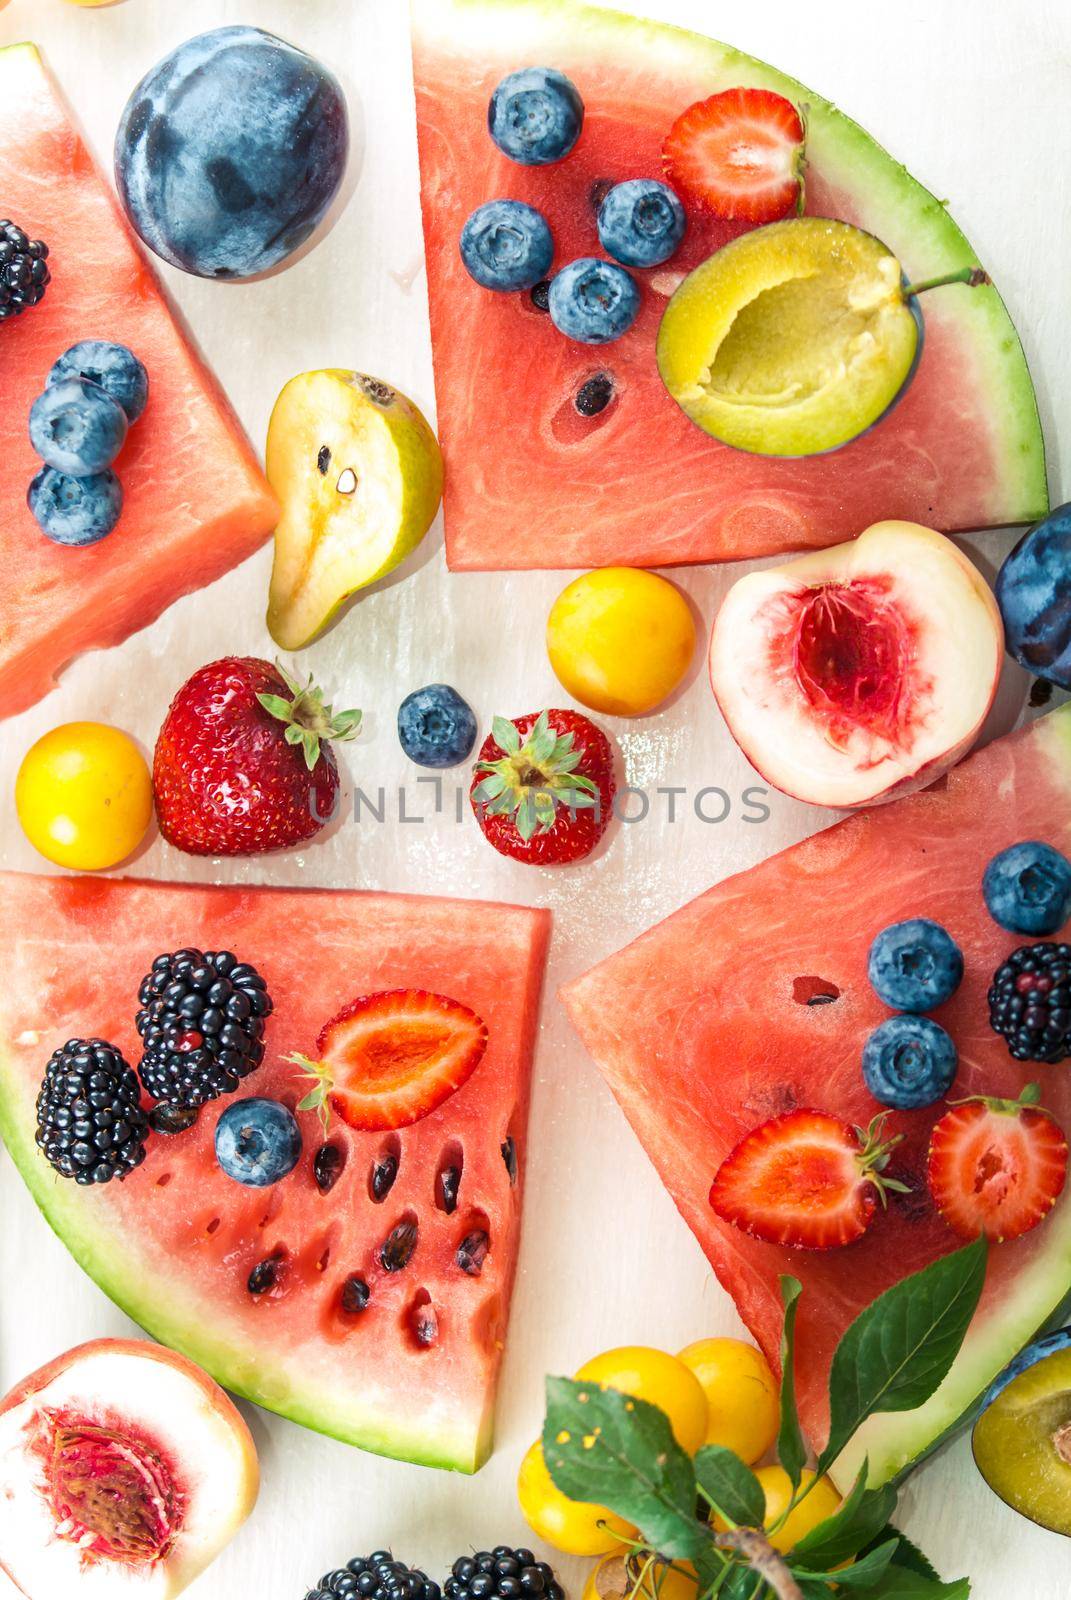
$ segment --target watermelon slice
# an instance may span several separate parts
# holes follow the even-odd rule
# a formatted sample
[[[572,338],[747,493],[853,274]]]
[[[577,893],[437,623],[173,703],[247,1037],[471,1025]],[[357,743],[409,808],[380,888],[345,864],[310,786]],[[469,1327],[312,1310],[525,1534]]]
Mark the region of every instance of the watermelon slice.
[[[511,196],[543,209],[555,234],[557,265],[599,251],[592,198],[608,182],[661,172],[661,143],[674,120],[691,102],[736,85],[768,87],[807,107],[807,210],[857,223],[884,240],[916,282],[977,260],[945,208],[855,124],[804,86],[744,54],[701,36],[568,0],[413,0],[416,95],[439,431],[447,463],[445,509],[448,562],[455,569],[655,565],[741,558],[829,545],[884,517],[912,520],[948,531],[1034,520],[1047,506],[1043,446],[1032,385],[1016,332],[995,289],[950,289],[926,297],[926,342],[919,370],[900,403],[870,433],[832,455],[800,461],[760,459],[721,446],[691,424],[665,392],[655,365],[654,340],[666,299],[683,274],[744,227],[691,214],[685,246],[666,266],[636,275],[645,282],[643,311],[630,334],[601,350],[565,341],[526,296],[481,291],[462,267],[457,242],[467,214],[487,199]],[[573,78],[586,104],[586,125],[573,155],[551,167],[520,167],[502,156],[486,134],[490,92],[505,72],[530,64],[556,66]],[[611,375],[617,398],[595,417],[580,417],[573,402],[581,383],[599,371]]]
[[[986,991],[992,972],[1022,940],[995,926],[980,893],[983,867],[996,851],[1027,837],[1071,851],[1071,711],[1070,706],[972,756],[936,788],[839,824],[709,891],[564,990],[568,1012],[744,1320],[772,1361],[777,1361],[782,1315],[778,1276],[788,1272],[802,1279],[797,1378],[802,1418],[813,1444],[827,1437],[827,1375],[834,1346],[857,1312],[903,1275],[954,1249],[960,1242],[938,1217],[927,1195],[923,1168],[929,1133],[941,1107],[891,1115],[889,1128],[907,1135],[894,1167],[913,1187],[909,1196],[895,1196],[864,1239],[844,1249],[821,1254],[766,1245],[720,1221],[707,1203],[712,1176],[727,1152],[755,1125],[796,1106],[814,1107],[865,1126],[879,1109],[866,1091],[859,1066],[863,1041],[888,1014],[867,983],[867,949],[880,928],[911,915],[929,916],[945,926],[965,952],[966,976],[956,996],[934,1014],[956,1040],[961,1064],[953,1094],[1017,1095],[1030,1078],[1041,1080],[1045,1104],[1071,1132],[1071,1074],[1062,1068],[1017,1064],[988,1025]],[[924,1453],[970,1408],[1014,1353],[1063,1307],[1071,1284],[1071,1189],[1046,1221],[1027,1236],[993,1248],[983,1302],[953,1370],[936,1395],[917,1411],[871,1418],[841,1460],[837,1476],[847,1483],[867,1453],[873,1481],[888,1481]]]
[[[370,893],[155,885],[136,881],[13,875],[0,877],[0,946],[6,957],[0,1012],[0,1131],[38,1206],[82,1266],[148,1333],[202,1365],[223,1385],[293,1420],[379,1453],[472,1473],[491,1449],[493,1403],[518,1244],[530,1059],[548,928],[548,913],[505,906]],[[304,1153],[293,1174],[269,1190],[247,1190],[223,1175],[214,1158],[212,1134],[225,1101],[208,1107],[190,1132],[151,1138],[147,1160],[124,1182],[87,1190],[57,1176],[34,1145],[36,1091],[50,1053],[71,1036],[102,1035],[138,1061],[134,1020],[139,982],[156,954],[189,946],[232,949],[263,972],[275,1001],[266,1060],[245,1091],[296,1103],[308,1086],[284,1056],[313,1049],[319,1029],[349,998],[406,986],[446,994],[477,1011],[489,1030],[486,1054],[468,1081],[433,1113],[396,1133],[356,1133],[334,1118],[328,1138],[345,1156],[341,1174],[325,1194],[312,1171],[324,1136],[315,1112],[301,1113]],[[378,1250],[401,1221],[417,1224],[416,1246],[404,1269],[388,1273],[378,1261]],[[355,1273],[372,1289],[366,1310],[348,1316],[341,1308],[341,1286]],[[385,1153],[397,1160],[397,1177],[382,1201],[372,1199],[371,1171]],[[252,1269],[272,1257],[282,1262],[274,1288],[254,1295],[247,1285]],[[478,1230],[490,1241],[483,1261],[459,1264],[459,1246]],[[455,1208],[445,1211],[440,1175],[447,1166],[461,1169]]]
[[[53,281],[39,306],[0,327],[0,361],[4,376],[4,403],[0,411],[0,457],[5,465],[0,503],[0,669],[5,687],[1,716],[19,712],[49,692],[61,667],[85,649],[114,645],[150,623],[177,598],[217,578],[253,552],[273,530],[278,509],[253,453],[218,386],[182,330],[33,44],[0,49],[0,192],[5,215],[48,243]],[[84,337],[123,342],[141,358],[150,376],[150,401],[115,465],[125,491],[124,513],[116,530],[98,545],[78,549],[57,546],[44,537],[26,506],[26,489],[41,465],[28,443],[27,417],[56,357]]]

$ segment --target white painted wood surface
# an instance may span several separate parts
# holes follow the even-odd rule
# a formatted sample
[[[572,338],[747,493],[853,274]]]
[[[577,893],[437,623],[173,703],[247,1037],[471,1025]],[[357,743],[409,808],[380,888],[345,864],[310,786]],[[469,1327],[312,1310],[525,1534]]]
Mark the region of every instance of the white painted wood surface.
[[[263,1461],[264,1491],[253,1520],[192,1596],[298,1600],[322,1571],[381,1544],[438,1574],[466,1547],[524,1539],[512,1485],[520,1455],[540,1424],[542,1374],[573,1369],[597,1349],[630,1340],[675,1347],[704,1334],[738,1329],[735,1314],[555,1003],[555,986],[722,876],[823,825],[826,815],[776,797],[766,825],[705,825],[689,814],[670,827],[656,786],[719,784],[735,796],[750,779],[698,671],[670,709],[639,724],[615,724],[632,783],[653,792],[652,821],[622,827],[594,862],[557,877],[505,862],[447,811],[417,824],[347,825],[300,855],[219,865],[187,859],[155,840],[137,863],[138,873],[163,878],[372,886],[534,901],[554,907],[555,937],[535,1073],[528,1213],[492,1463],[473,1481],[368,1457],[247,1407]],[[1047,432],[1054,499],[1067,498],[1071,369],[1068,323],[1071,14],[1059,0],[902,0],[892,11],[845,0],[757,0],[743,8],[706,0],[624,0],[632,8],[712,32],[784,68],[852,113],[950,205],[996,278],[1021,329],[1037,382]],[[78,10],[60,0],[14,0],[0,16],[0,44],[31,36],[43,46],[106,163],[123,100],[145,69],[188,34],[228,21],[272,28],[327,60],[344,79],[365,155],[351,173],[349,201],[328,238],[287,273],[250,287],[206,283],[165,269],[168,283],[259,447],[277,389],[299,369],[351,364],[391,380],[433,410],[404,0],[134,0],[102,10]],[[438,526],[422,551],[307,654],[338,702],[365,708],[365,734],[344,759],[365,790],[411,778],[393,733],[394,708],[407,690],[437,678],[454,682],[487,721],[561,701],[541,644],[545,612],[564,580],[552,574],[447,576]],[[45,702],[0,730],[3,864],[31,871],[39,864],[16,828],[11,797],[16,764],[34,737],[64,719],[98,715],[128,729],[150,747],[171,692],[201,662],[228,652],[272,653],[262,622],[270,554],[266,551],[207,591],[187,599],[121,648],[81,660]],[[1007,1512],[983,1487],[962,1440],[917,1474],[902,1497],[901,1522],[949,1577],[969,1571],[977,1600],[1057,1600],[1067,1594],[1068,1546]],[[5,1155],[0,1158],[0,1390],[59,1350],[89,1337],[131,1331],[41,1222]],[[700,569],[680,576],[708,625],[729,575]],[[1002,726],[1018,713],[1025,680],[1010,671],[1000,705]],[[990,535],[972,545],[989,561],[1008,541]],[[582,1564],[561,1563],[575,1593]]]

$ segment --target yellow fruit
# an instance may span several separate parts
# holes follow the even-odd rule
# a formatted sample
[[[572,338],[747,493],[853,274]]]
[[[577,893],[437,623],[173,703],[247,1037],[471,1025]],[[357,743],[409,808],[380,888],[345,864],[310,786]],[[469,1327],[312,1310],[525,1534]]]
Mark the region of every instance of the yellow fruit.
[[[841,1504],[841,1498],[830,1480],[823,1476],[770,1539],[772,1546],[782,1554],[786,1553],[815,1527],[833,1514]],[[758,1469],[756,1476],[763,1489],[766,1500],[765,1524],[768,1528],[783,1514],[792,1497],[791,1482],[785,1469],[778,1464]],[[813,1471],[804,1470],[800,1488],[805,1489],[815,1478]]]
[[[707,1430],[707,1404],[703,1389],[696,1375],[676,1357],[655,1348],[636,1346],[613,1349],[586,1363],[576,1374],[576,1379],[608,1386],[657,1406],[668,1415],[677,1441],[688,1455],[694,1455],[704,1443]]]
[[[523,1458],[518,1477],[517,1493],[521,1511],[537,1536],[564,1553],[581,1556],[602,1555],[617,1549],[622,1539],[632,1537],[636,1530],[605,1508],[591,1503],[570,1500],[555,1485],[545,1464],[541,1441],[536,1441]]]
[[[731,1338],[709,1338],[692,1343],[679,1353],[679,1359],[694,1372],[703,1388],[708,1405],[708,1424],[705,1443],[729,1448],[750,1466],[759,1460],[773,1445],[779,1426],[780,1417],[778,1384],[764,1354],[754,1346],[742,1340]]]
[[[19,821],[30,843],[48,860],[63,867],[89,871],[112,867],[127,858],[143,839],[152,817],[153,800],[149,769],[137,746],[124,732],[104,724],[77,721],[58,727],[38,740],[25,755],[16,780],[15,798]]]
[[[621,1590],[622,1600],[626,1600],[635,1593],[642,1600],[697,1600],[698,1588],[695,1570],[689,1563],[681,1562],[667,1566],[662,1560],[647,1566],[647,1558],[637,1551],[634,1566],[635,1577],[631,1572],[624,1575],[626,1579]],[[580,1600],[602,1600],[598,1585],[599,1574],[611,1563],[628,1556],[630,1547],[621,1546],[597,1561],[589,1573]]]
[[[122,2],[121,0],[69,0],[69,3],[85,8],[99,8]]]
[[[612,715],[633,716],[651,712],[679,686],[691,664],[696,642],[694,621],[687,602],[675,586],[654,573],[623,567],[613,567],[581,575],[561,592],[550,613],[547,629],[547,646],[552,668],[565,689],[586,707]]]
[[[442,458],[435,436],[419,409],[397,390],[369,376],[337,368],[304,373],[286,383],[272,411],[266,449],[266,473],[283,512],[276,531],[267,621],[272,637],[285,651],[302,648],[328,625],[349,596],[389,573],[416,548],[433,522],[440,502],[443,478]]]

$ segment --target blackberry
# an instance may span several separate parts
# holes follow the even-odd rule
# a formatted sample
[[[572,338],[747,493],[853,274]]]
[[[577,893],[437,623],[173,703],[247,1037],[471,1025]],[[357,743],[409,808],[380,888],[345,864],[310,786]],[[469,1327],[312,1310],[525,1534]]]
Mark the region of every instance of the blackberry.
[[[402,1563],[394,1561],[389,1551],[378,1551],[367,1557],[355,1557],[345,1567],[325,1574],[317,1587],[307,1593],[306,1600],[374,1600],[441,1600],[442,1589],[420,1569],[410,1569]]]
[[[50,281],[50,273],[47,263],[49,252],[47,244],[39,240],[30,240],[23,230],[7,219],[0,219],[0,322],[13,318],[40,302]]]
[[[1018,1060],[1057,1063],[1071,1055],[1071,944],[1040,943],[1019,947],[995,973],[988,994],[990,1024],[1006,1041],[1011,1055]]]
[[[186,949],[158,956],[139,989],[141,1007],[135,1020],[145,1050],[138,1070],[144,1087],[155,1100],[190,1110],[233,1091],[263,1060],[265,1023],[273,1008],[263,977],[251,966],[240,962],[233,953]]]
[[[549,1564],[537,1561],[530,1549],[499,1546],[492,1551],[483,1551],[456,1559],[444,1588],[445,1600],[564,1600],[564,1592]]]
[[[138,1078],[120,1052],[101,1039],[74,1039],[55,1052],[48,1063],[37,1101],[37,1143],[57,1172],[84,1185],[105,1183],[115,1177],[124,1178],[144,1160],[149,1123],[140,1103]]]

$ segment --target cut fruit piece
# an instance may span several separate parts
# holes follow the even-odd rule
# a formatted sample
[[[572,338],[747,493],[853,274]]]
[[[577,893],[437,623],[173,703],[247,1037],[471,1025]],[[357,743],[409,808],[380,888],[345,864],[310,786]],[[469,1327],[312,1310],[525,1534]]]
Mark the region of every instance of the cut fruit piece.
[[[1,716],[21,711],[50,691],[61,668],[84,650],[114,645],[150,623],[179,597],[216,579],[258,549],[278,519],[277,506],[237,420],[174,315],[32,44],[0,49],[0,188],[6,210],[50,246],[51,286],[39,306],[3,325],[5,402],[0,415],[0,458],[4,460],[5,488],[0,507],[0,667],[6,687]],[[27,416],[58,356],[89,335],[126,345],[148,370],[152,398],[116,463],[125,495],[122,518],[107,539],[81,549],[59,546],[43,536],[26,504],[25,492],[40,465],[28,441]]]
[[[145,1342],[105,1339],[74,1348],[17,1385],[0,1404],[0,1566],[30,1600],[49,1600],[68,1594],[95,1600],[160,1600],[180,1594],[213,1561],[247,1518],[256,1500],[259,1478],[255,1446],[241,1415],[216,1383],[188,1360]]]
[[[707,207],[716,216],[759,223],[783,217],[801,201],[804,126],[797,108],[783,96],[769,90],[736,87],[695,103],[676,119],[662,148],[667,175],[686,197]]]
[[[410,1125],[433,1112],[465,1083],[482,1060],[488,1041],[487,1027],[469,1008],[446,996],[411,990],[394,990],[363,996],[344,1008],[319,1034],[315,1063],[297,1054],[291,1058],[317,1080],[317,1087],[302,1103],[302,1109],[330,1108],[350,1127],[362,1130],[388,1130]]]
[[[867,1125],[877,1109],[859,1070],[864,1042],[888,1013],[867,982],[867,956],[875,935],[890,922],[924,915],[945,926],[965,955],[965,979],[937,1015],[961,1052],[957,1095],[1018,1096],[1024,1073],[989,1027],[986,994],[992,974],[1016,941],[988,915],[980,889],[984,865],[997,851],[1022,838],[1041,840],[1066,853],[1071,846],[1071,706],[976,753],[937,788],[844,822],[717,886],[567,988],[563,996],[570,1015],[742,1317],[773,1364],[778,1365],[783,1313],[778,1277],[787,1271],[800,1279],[797,1379],[801,1416],[812,1445],[821,1446],[828,1429],[828,1378],[833,1349],[855,1316],[901,1277],[956,1249],[960,1243],[937,1212],[925,1184],[926,1155],[939,1106],[890,1113],[887,1132],[906,1134],[896,1153],[896,1174],[913,1185],[910,1195],[890,1194],[887,1212],[846,1255],[791,1251],[751,1238],[714,1215],[708,1200],[711,1178],[726,1155],[758,1121],[812,1104],[852,1124]],[[893,1479],[960,1422],[1019,1348],[1062,1312],[1071,1280],[1071,1197],[1066,1189],[1049,1216],[1032,1233],[990,1249],[984,1297],[951,1372],[933,1398],[914,1411],[875,1415],[858,1433],[836,1467],[837,1486],[846,1493],[866,1456],[873,1482]],[[1062,1127],[1071,1126],[1071,1074],[1045,1067],[1045,1104]]]
[[[714,438],[737,449],[768,456],[805,457],[836,449],[865,432],[890,408],[911,378],[921,342],[921,319],[915,296],[904,298],[899,262],[878,239],[844,223],[806,216],[755,230],[724,246],[687,277],[670,300],[660,325],[656,348],[659,370],[670,395],[692,421]]]
[[[1071,1536],[1071,1330],[1064,1329],[1032,1344],[1018,1356],[990,1391],[986,1408],[973,1431],[974,1460],[987,1485],[1010,1507],[1039,1526]]]
[[[854,542],[745,576],[731,588],[715,621],[710,648],[710,683],[731,732],[755,768],[779,790],[815,804],[844,809],[889,800],[934,782],[971,748],[992,703],[1001,671],[1003,636],[999,612],[985,579],[949,539],[917,524],[886,522],[873,525]]]
[[[442,494],[442,460],[434,434],[419,409],[395,389],[362,373],[332,369],[304,373],[283,388],[270,419],[266,457],[268,478],[282,505],[282,519],[275,531],[275,553],[269,599],[268,626],[274,640],[285,650],[301,649],[329,624],[349,596],[390,572],[420,543],[435,518]]]
[[[936,1125],[931,1136],[926,1176],[935,1205],[955,1232],[968,1240],[982,1234],[997,1242],[1016,1238],[1038,1226],[1052,1210],[1065,1186],[1069,1148],[1062,1129],[1048,1113],[1038,1108],[1039,1086],[1033,1083],[1015,1100],[976,1098],[950,1106]]]
[[[379,1453],[472,1473],[491,1450],[495,1388],[503,1351],[520,1230],[530,1064],[549,922],[546,912],[497,904],[343,891],[204,887],[12,874],[0,877],[0,942],[6,974],[0,1005],[0,1131],[35,1200],[74,1256],[123,1309],[156,1337],[194,1359],[228,1388],[292,1420]],[[255,1093],[294,1108],[301,1092],[299,1074],[284,1057],[307,1044],[355,987],[370,994],[392,985],[453,995],[487,1024],[487,1051],[465,1084],[419,1123],[388,1133],[360,1133],[335,1118],[325,1138],[314,1110],[298,1113],[304,1150],[296,1168],[267,1192],[244,1188],[221,1172],[214,1151],[214,1132],[226,1101],[204,1107],[189,1130],[150,1139],[145,1161],[126,1182],[85,1189],[59,1178],[35,1144],[35,1102],[43,1070],[55,1046],[91,1027],[137,1060],[135,1012],[140,981],[159,951],[231,949],[262,974],[275,1001]]]
[[[617,343],[595,352],[562,339],[543,310],[543,294],[488,295],[468,277],[457,247],[464,221],[478,205],[506,193],[541,210],[553,232],[559,264],[591,254],[598,201],[616,182],[662,172],[662,144],[675,120],[694,102],[736,87],[770,90],[807,109],[807,211],[852,223],[881,239],[915,282],[978,262],[948,210],[853,122],[805,86],[737,50],[690,32],[572,0],[412,0],[415,83],[439,434],[447,464],[444,505],[448,564],[461,569],[637,567],[738,559],[824,546],[855,535],[878,518],[899,517],[951,531],[1035,520],[1048,506],[1042,438],[1031,381],[1015,330],[995,288],[940,291],[927,300],[925,345],[913,383],[881,425],[836,453],[800,461],[757,459],[727,448],[695,428],[667,395],[654,362],[655,339],[666,301],[686,274],[746,227],[690,206],[688,233],[670,264],[636,272],[643,302],[635,324]],[[582,137],[567,160],[552,168],[520,167],[504,158],[486,134],[487,102],[502,76],[533,61],[555,66],[575,81],[588,112]],[[592,415],[581,399],[595,377],[612,398]]]

